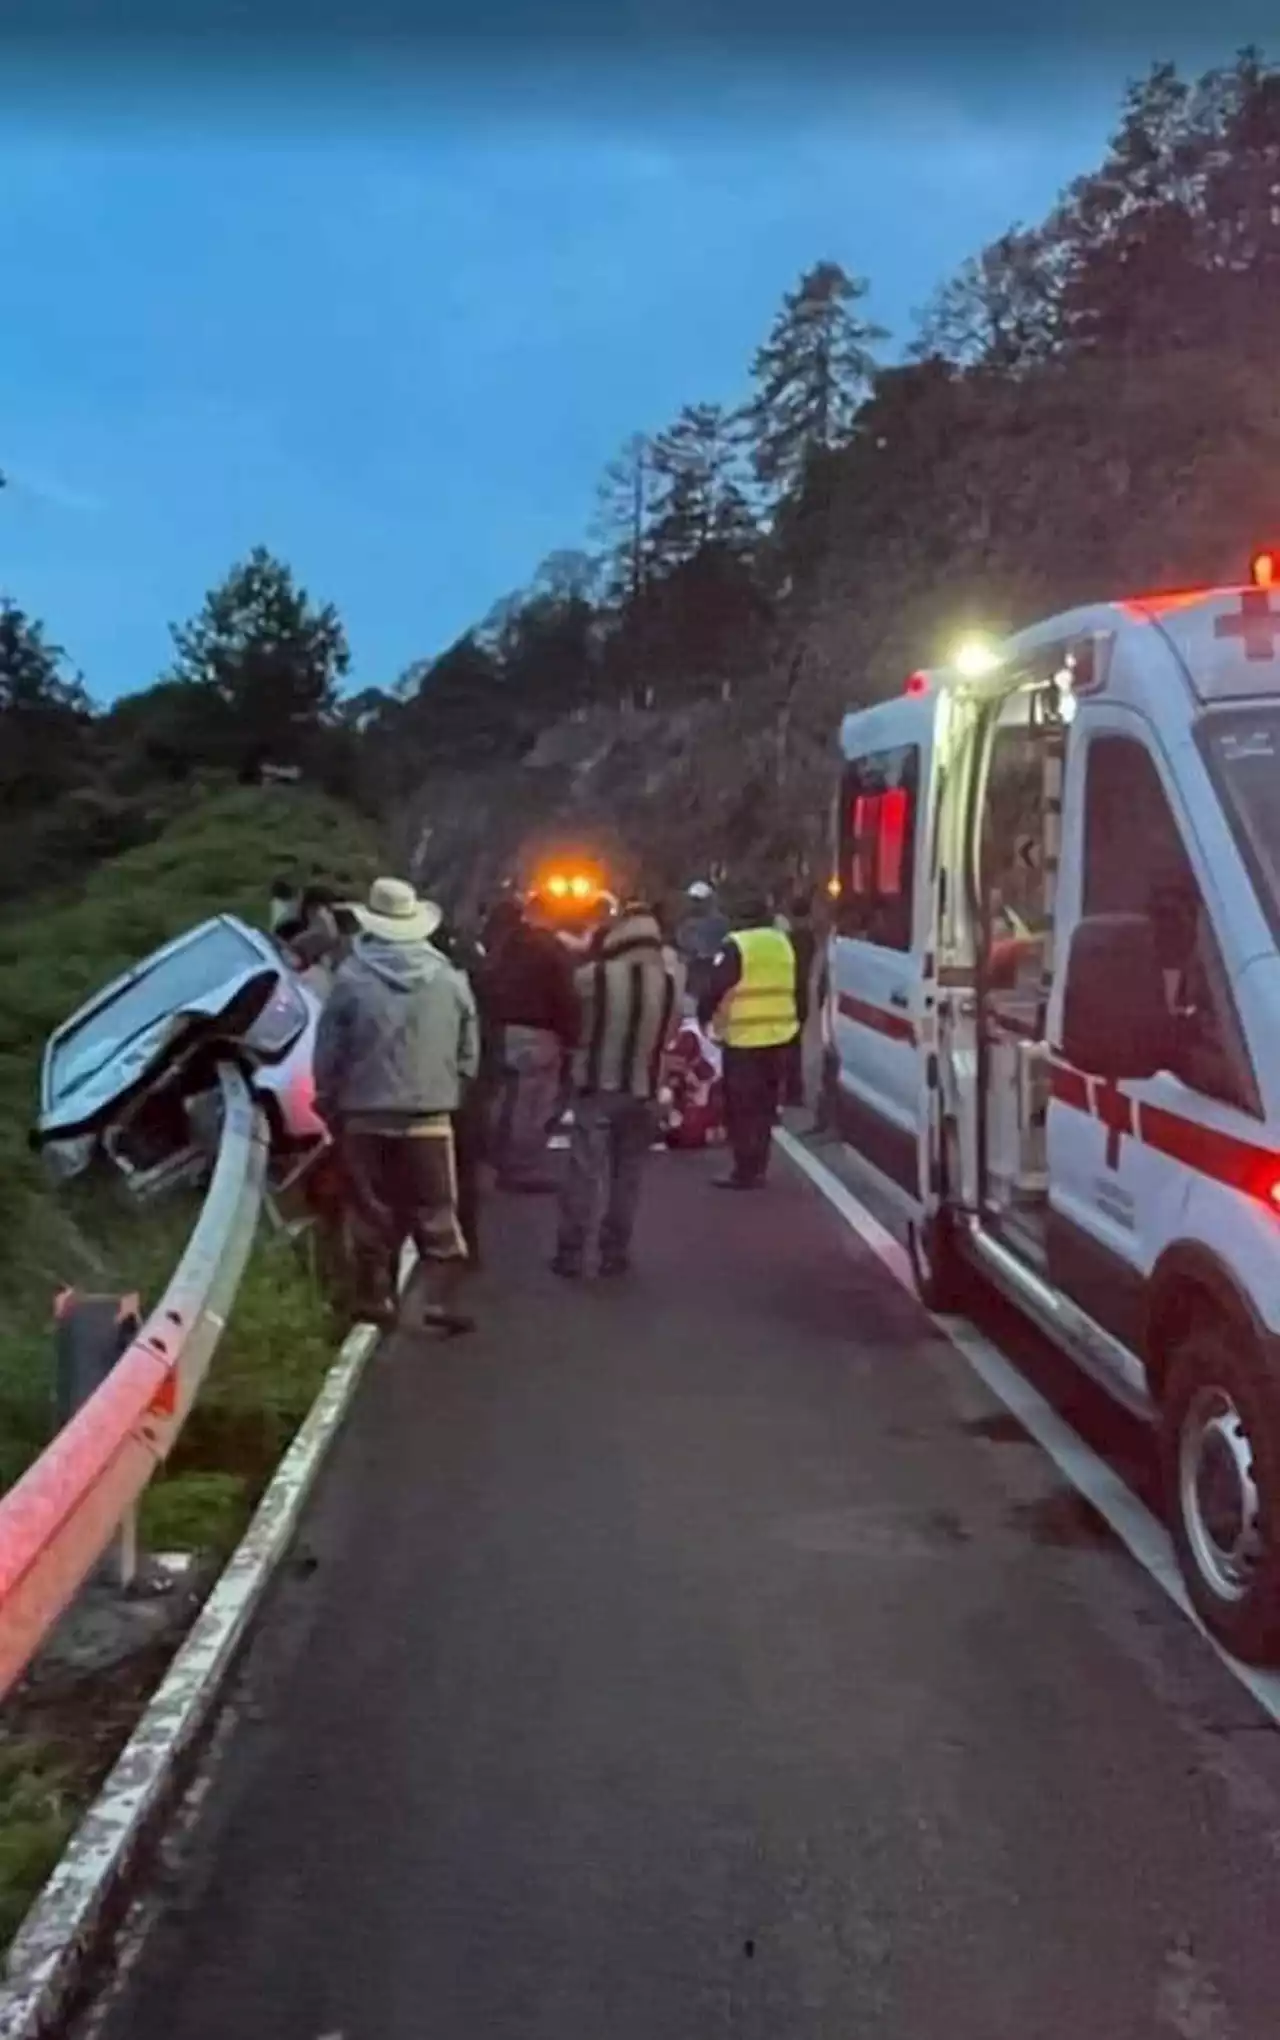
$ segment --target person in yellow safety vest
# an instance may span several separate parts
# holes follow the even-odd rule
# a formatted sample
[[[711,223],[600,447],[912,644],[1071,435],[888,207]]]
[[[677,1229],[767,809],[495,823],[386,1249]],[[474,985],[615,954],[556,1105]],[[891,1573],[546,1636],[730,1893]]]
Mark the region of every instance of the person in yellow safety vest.
[[[698,1003],[698,1021],[717,1035],[723,1045],[723,1078],[726,1133],[735,1164],[731,1173],[717,1182],[717,1187],[744,1191],[761,1187],[767,1174],[772,1132],[784,1089],[791,1046],[799,1035],[801,1003],[796,954],[789,936],[773,925],[771,908],[765,900],[745,901],[734,929],[713,961],[708,985]]]

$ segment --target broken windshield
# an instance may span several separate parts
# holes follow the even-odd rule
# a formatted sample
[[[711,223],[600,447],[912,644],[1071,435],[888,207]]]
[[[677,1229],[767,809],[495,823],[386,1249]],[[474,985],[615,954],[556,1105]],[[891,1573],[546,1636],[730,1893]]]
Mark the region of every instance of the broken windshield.
[[[58,1040],[50,1058],[49,1105],[69,1097],[99,1072],[118,1053],[169,1016],[207,998],[230,980],[263,961],[259,951],[237,930],[223,922],[213,922],[173,952],[156,959]]]

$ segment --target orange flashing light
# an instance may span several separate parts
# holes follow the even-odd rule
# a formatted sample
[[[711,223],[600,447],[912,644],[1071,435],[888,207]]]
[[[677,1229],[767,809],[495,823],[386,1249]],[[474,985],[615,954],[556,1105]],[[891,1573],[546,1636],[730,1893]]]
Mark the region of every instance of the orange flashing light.
[[[827,895],[833,899],[840,898],[842,891],[842,883],[838,874],[833,874],[827,879],[826,887]]]
[[[544,896],[559,903],[587,906],[600,897],[602,889],[597,879],[587,871],[554,870],[538,880],[531,888],[530,897]]]
[[[1251,557],[1249,564],[1249,578],[1252,585],[1260,589],[1269,590],[1276,584],[1276,552],[1270,548],[1257,550]]]

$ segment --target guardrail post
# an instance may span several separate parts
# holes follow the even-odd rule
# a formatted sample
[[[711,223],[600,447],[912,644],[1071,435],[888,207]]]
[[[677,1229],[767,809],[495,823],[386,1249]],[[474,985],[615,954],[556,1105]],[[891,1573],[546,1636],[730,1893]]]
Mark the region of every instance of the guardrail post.
[[[98,1389],[139,1331],[141,1301],[136,1293],[124,1295],[81,1294],[67,1288],[55,1300],[55,1411],[57,1427],[62,1428]],[[138,1567],[137,1507],[131,1508],[99,1562],[94,1578],[121,1591],[133,1585]]]

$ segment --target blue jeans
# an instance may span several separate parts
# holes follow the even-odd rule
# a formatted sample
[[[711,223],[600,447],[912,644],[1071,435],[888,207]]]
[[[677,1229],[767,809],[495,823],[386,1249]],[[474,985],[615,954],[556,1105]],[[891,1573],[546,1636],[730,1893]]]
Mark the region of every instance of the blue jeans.
[[[561,1192],[558,1251],[563,1260],[580,1261],[592,1230],[603,1190],[606,1207],[598,1236],[603,1261],[623,1264],[628,1256],[639,1202],[645,1159],[654,1138],[656,1120],[653,1102],[625,1094],[604,1092],[588,1096],[576,1095],[567,1172]]]
[[[559,1089],[562,1052],[558,1038],[550,1031],[511,1024],[504,1029],[500,1123],[494,1159],[502,1182],[513,1183],[536,1181],[545,1175],[548,1128],[555,1110]]]

